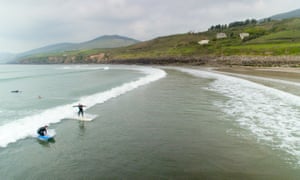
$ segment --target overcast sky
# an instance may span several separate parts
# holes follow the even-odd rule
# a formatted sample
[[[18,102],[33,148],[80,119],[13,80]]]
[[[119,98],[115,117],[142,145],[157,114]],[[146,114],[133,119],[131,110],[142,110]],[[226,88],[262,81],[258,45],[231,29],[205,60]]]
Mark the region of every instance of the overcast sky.
[[[0,52],[21,52],[47,45],[64,42],[80,42],[90,40],[99,36],[116,34],[129,37],[140,40],[149,40],[159,36],[163,36],[172,34],[183,33],[190,31],[206,31],[211,25],[222,24],[227,24],[234,21],[243,20],[251,18],[259,19],[300,8],[300,0],[0,0]]]

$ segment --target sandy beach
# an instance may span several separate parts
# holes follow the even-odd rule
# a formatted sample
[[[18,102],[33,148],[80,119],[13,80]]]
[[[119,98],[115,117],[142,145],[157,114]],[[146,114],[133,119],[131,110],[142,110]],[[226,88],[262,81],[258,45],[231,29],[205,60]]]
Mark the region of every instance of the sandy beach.
[[[269,78],[279,79],[284,80],[296,82],[300,82],[300,68],[279,67],[251,67],[236,66],[232,67],[220,67],[212,68],[217,71],[226,72],[230,73],[247,75],[254,76],[259,76]]]

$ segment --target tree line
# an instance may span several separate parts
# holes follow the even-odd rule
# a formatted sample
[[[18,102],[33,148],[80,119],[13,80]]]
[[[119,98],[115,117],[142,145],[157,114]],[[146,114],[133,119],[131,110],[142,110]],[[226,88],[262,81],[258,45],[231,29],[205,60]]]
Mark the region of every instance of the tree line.
[[[222,24],[214,25],[209,28],[210,31],[219,31],[224,30],[229,28],[238,27],[249,25],[257,24],[259,22],[255,19],[248,19],[244,21],[237,21],[227,24],[229,25],[225,24]]]

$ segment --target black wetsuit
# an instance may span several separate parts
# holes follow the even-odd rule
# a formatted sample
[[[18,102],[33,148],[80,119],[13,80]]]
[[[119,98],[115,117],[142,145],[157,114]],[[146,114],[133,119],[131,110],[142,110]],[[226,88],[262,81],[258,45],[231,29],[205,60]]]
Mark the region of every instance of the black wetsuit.
[[[78,116],[80,116],[81,114],[82,118],[84,114],[83,107],[84,107],[86,106],[80,104],[76,106],[72,106],[74,107],[78,107],[79,112],[78,110]]]
[[[81,113],[81,115],[82,117],[84,113],[83,110],[84,105],[83,107],[83,105],[79,105],[78,108],[79,108],[78,115],[79,117]]]
[[[46,127],[42,127],[38,129],[37,133],[42,136],[46,136],[44,135],[48,132],[47,131]]]

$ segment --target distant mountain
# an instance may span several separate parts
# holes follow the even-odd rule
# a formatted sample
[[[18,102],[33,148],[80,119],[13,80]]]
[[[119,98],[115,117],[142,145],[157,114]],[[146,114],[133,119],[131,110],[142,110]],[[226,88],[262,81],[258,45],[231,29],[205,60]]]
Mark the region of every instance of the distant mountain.
[[[300,9],[298,9],[288,12],[275,15],[270,17],[271,19],[278,20],[293,18],[300,17]]]
[[[1,52],[0,53],[0,64],[4,64],[9,62],[13,60],[14,59],[16,55],[11,53]]]
[[[65,51],[69,51],[87,49],[107,48],[111,48],[122,47],[132,45],[137,43],[141,41],[130,38],[117,35],[105,35],[92,40],[80,43],[63,43],[55,44],[35,49],[19,54],[18,53],[18,57],[30,56],[31,55],[37,54],[52,53],[56,53],[54,52],[60,53]]]
[[[72,50],[73,47],[77,45],[76,44],[68,43],[60,43],[58,44],[50,45],[43,47],[35,49],[22,53],[18,54],[18,57],[20,57],[36,54],[47,53],[62,52],[70,50]]]
[[[84,49],[103,48],[111,48],[122,47],[132,45],[137,43],[140,42],[140,41],[130,38],[117,35],[105,35],[89,41],[77,44],[76,47],[78,49]]]

